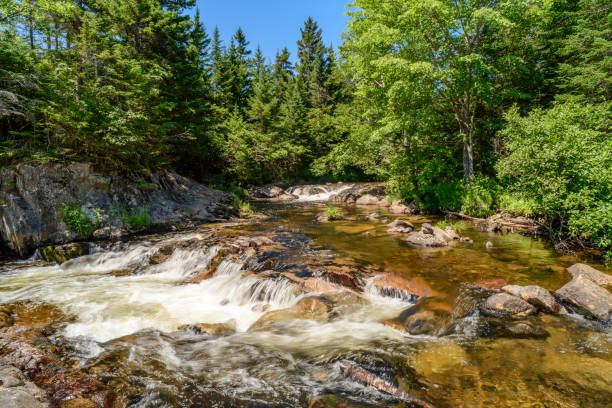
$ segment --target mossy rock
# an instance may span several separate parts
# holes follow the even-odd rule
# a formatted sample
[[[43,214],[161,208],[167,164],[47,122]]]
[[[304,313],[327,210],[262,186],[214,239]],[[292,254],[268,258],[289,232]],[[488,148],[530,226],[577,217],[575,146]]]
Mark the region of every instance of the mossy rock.
[[[41,254],[44,260],[51,262],[57,262],[59,265],[69,260],[85,255],[89,253],[89,243],[72,243],[68,244],[59,246],[49,246],[41,248]]]

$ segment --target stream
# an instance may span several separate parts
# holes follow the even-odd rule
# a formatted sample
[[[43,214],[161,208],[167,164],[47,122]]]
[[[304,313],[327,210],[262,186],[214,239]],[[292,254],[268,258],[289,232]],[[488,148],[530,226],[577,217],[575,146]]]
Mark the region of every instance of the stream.
[[[402,398],[359,381],[342,370],[341,361],[348,361],[393,385],[398,390],[420,397],[439,407],[612,407],[612,328],[573,312],[566,315],[538,314],[527,319],[545,335],[521,338],[505,335],[478,308],[488,294],[474,283],[496,279],[518,285],[538,285],[553,292],[572,279],[564,269],[580,261],[612,275],[606,266],[575,257],[560,255],[541,241],[518,234],[483,233],[470,224],[460,233],[474,241],[437,249],[415,249],[388,231],[386,224],[399,217],[380,209],[351,206],[341,207],[346,219],[324,223],[315,221],[331,192],[323,189],[312,194],[291,190],[299,198],[289,203],[256,203],[257,210],[271,218],[245,223],[204,226],[195,231],[142,237],[129,242],[101,245],[92,254],[58,265],[21,262],[0,264],[0,304],[26,302],[40,314],[61,314],[51,341],[66,352],[62,358],[119,392],[130,407],[306,407],[310,406],[403,407],[413,406]],[[261,329],[255,329],[263,315],[290,308],[319,292],[296,290],[296,282],[319,276],[329,268],[358,271],[360,292],[348,301],[328,301],[326,313],[309,318],[280,319]],[[422,301],[381,292],[373,283],[373,271],[402,276],[430,295],[427,301],[428,312],[442,317],[421,334],[412,334],[386,323]],[[184,325],[224,323],[229,331],[221,335],[183,328]],[[434,224],[441,219],[419,216],[401,216],[418,226],[426,222]],[[239,245],[245,237],[269,237],[264,245]],[[203,279],[195,278],[214,265],[214,274]],[[385,222],[366,217],[375,210]],[[241,247],[227,255],[232,245]]]

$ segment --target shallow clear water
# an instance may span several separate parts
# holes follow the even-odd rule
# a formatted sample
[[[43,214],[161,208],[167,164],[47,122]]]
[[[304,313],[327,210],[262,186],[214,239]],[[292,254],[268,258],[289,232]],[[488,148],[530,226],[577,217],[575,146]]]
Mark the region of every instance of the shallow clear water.
[[[571,279],[564,269],[580,259],[558,255],[542,242],[516,234],[487,234],[470,228],[463,233],[475,242],[436,250],[417,250],[409,247],[399,237],[387,234],[385,223],[364,219],[373,209],[344,208],[348,220],[318,224],[315,217],[325,209],[315,203],[261,205],[261,210],[272,216],[271,220],[219,230],[226,237],[274,232],[290,241],[292,250],[282,256],[288,266],[314,263],[352,265],[398,274],[433,289],[440,308],[451,311],[453,330],[444,336],[407,334],[381,323],[396,316],[412,305],[405,300],[383,297],[366,284],[365,302],[337,313],[327,322],[295,319],[262,332],[247,329],[267,311],[292,307],[304,296],[282,279],[262,279],[244,272],[239,259],[221,261],[213,278],[192,284],[184,280],[211,263],[220,247],[209,238],[212,232],[154,237],[78,259],[59,266],[4,265],[0,277],[0,303],[28,300],[56,306],[71,317],[55,341],[67,345],[84,369],[129,397],[133,407],[224,407],[305,406],[317,395],[333,394],[358,406],[407,406],[399,400],[351,379],[340,372],[338,361],[348,359],[395,384],[401,390],[431,400],[436,406],[469,407],[597,407],[612,406],[612,329],[577,315],[561,317],[541,314],[530,320],[551,334],[545,339],[515,339],[487,335],[480,329],[483,319],[476,307],[484,295],[470,284],[484,279],[501,278],[512,284],[536,284],[555,291]],[[227,323],[237,329],[234,335],[217,337],[176,330],[179,326],[192,323]],[[144,266],[162,246],[177,245],[169,259],[134,274],[122,275],[122,270]],[[201,245],[183,247],[180,242],[201,240]],[[414,224],[434,220],[416,216],[410,219]],[[600,270],[612,273],[602,265],[592,264]],[[484,248],[487,241],[493,242],[493,249]],[[378,211],[390,221],[395,217]]]

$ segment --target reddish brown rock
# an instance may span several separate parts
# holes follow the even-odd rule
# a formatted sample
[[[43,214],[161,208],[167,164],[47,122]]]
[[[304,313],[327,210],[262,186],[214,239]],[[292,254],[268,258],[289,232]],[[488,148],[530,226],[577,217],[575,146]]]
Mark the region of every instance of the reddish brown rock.
[[[346,360],[342,360],[338,363],[342,373],[357,380],[362,383],[389,394],[422,408],[434,408],[434,406],[423,400],[398,389],[396,386],[372,373],[358,366],[353,362]]]
[[[501,278],[488,278],[481,280],[474,283],[474,286],[487,290],[494,291],[499,291],[508,284],[507,281]]]
[[[376,276],[373,284],[383,296],[399,297],[414,301],[418,298],[433,296],[435,293],[422,278],[415,278],[407,279],[395,274],[388,273]]]

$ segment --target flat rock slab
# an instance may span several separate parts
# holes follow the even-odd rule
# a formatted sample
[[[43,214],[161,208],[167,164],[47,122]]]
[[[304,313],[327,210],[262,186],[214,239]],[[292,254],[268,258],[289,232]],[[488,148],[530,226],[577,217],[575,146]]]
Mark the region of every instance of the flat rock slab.
[[[555,292],[563,301],[573,305],[603,321],[608,322],[612,321],[612,293],[598,285],[591,280],[583,276],[578,276],[561,288]]]
[[[521,298],[505,293],[498,293],[487,298],[482,308],[484,313],[497,317],[503,317],[522,318],[535,313],[536,312],[536,308]]]
[[[502,291],[522,299],[541,310],[549,313],[560,314],[564,314],[568,312],[556,301],[549,291],[539,286],[532,285],[526,286],[508,285],[503,287],[502,286]]]
[[[612,286],[612,276],[602,272],[588,265],[579,263],[580,264],[575,264],[566,269],[574,279],[580,276],[588,279],[601,286]]]

